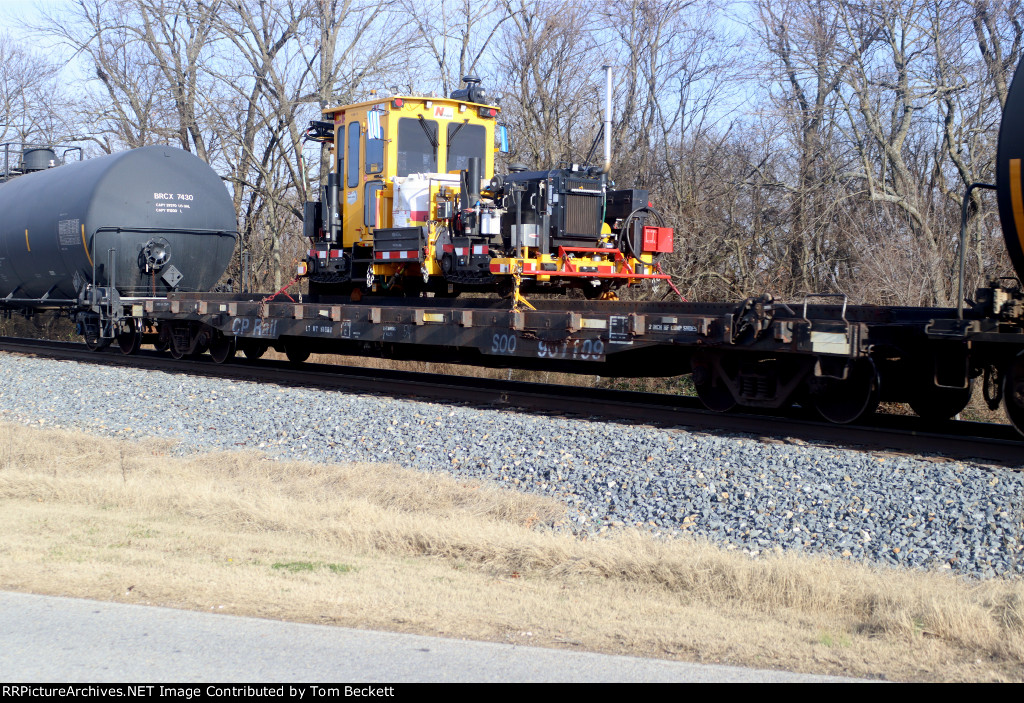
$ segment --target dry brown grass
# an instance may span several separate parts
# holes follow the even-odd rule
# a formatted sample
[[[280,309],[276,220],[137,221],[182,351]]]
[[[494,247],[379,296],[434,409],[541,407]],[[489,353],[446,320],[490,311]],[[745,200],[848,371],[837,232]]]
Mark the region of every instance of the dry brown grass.
[[[966,582],[945,574],[878,570],[841,561],[774,554],[755,559],[689,539],[660,540],[635,532],[584,540],[550,529],[564,514],[558,502],[486,485],[377,465],[329,466],[297,462],[274,462],[248,451],[175,458],[167,443],[128,444],[77,434],[0,425],[0,588],[163,605],[314,622],[816,672],[910,680],[1024,680],[1024,583],[1013,581]]]

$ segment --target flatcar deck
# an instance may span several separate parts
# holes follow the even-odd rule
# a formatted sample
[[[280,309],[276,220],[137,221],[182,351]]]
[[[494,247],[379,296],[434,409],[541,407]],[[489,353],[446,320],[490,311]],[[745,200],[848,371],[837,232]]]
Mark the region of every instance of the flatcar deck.
[[[264,301],[263,297],[226,294],[173,294],[166,299],[143,300],[143,315],[159,320],[203,323],[229,337],[275,345],[289,340],[330,351],[358,347],[363,354],[372,347],[400,356],[474,362],[494,366],[530,365],[528,361],[567,362],[582,373],[600,373],[599,365],[613,365],[620,375],[671,375],[689,371],[678,352],[703,347],[720,347],[770,354],[805,354],[844,358],[864,358],[884,346],[905,345],[910,338],[1024,344],[1024,334],[1007,335],[991,318],[959,321],[955,309],[777,303],[758,298],[738,303],[635,302],[623,301],[535,301],[535,309],[514,310],[508,301],[484,299],[450,300],[439,298],[365,298],[359,302],[331,303]],[[629,366],[636,357],[656,366]]]

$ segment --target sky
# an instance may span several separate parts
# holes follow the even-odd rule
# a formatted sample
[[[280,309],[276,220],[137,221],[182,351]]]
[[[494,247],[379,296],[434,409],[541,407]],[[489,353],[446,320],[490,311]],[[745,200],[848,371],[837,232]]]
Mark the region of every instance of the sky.
[[[13,18],[22,17],[31,17],[37,15],[38,9],[42,5],[53,5],[53,2],[41,2],[38,0],[0,0],[0,21],[6,22]]]

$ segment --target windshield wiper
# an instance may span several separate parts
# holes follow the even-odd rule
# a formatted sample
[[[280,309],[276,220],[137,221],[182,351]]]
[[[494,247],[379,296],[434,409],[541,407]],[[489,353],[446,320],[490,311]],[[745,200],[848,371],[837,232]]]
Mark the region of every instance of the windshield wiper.
[[[421,114],[417,116],[420,125],[436,152],[438,145],[438,141],[436,135],[432,133],[432,131],[427,122]]]
[[[455,138],[464,126],[466,126],[469,122],[469,120],[465,120],[464,122],[457,125],[455,130],[450,134],[448,136],[448,141],[446,155],[446,161],[450,154]]]

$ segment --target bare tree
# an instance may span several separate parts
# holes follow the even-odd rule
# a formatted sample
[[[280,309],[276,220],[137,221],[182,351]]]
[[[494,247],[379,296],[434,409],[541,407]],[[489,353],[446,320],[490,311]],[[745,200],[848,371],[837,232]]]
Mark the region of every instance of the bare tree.
[[[1021,58],[1022,34],[1024,30],[1024,11],[1016,4],[978,0],[951,8],[936,6],[928,8],[929,34],[935,59],[934,92],[937,103],[937,120],[941,127],[941,141],[937,146],[931,182],[936,191],[959,212],[964,191],[970,183],[991,179],[995,169],[995,144],[991,137],[997,131],[1006,97],[1011,73]],[[981,191],[972,192],[971,211],[981,216],[972,219],[972,249],[968,263],[968,290],[985,283],[987,278],[1011,270],[998,236],[995,207],[987,207]]]
[[[855,7],[841,3],[837,5],[843,44],[855,48],[850,70],[844,75],[844,107],[847,117],[847,137],[857,149],[858,167],[845,175],[861,182],[870,200],[896,208],[901,218],[900,225],[908,226],[921,243],[925,261],[931,273],[928,278],[929,296],[922,303],[948,305],[950,290],[945,246],[932,215],[930,198],[919,173],[915,173],[909,160],[920,123],[914,117],[926,108],[932,91],[920,81],[920,75],[930,67],[922,29],[925,3],[915,0],[904,2],[870,4]]]
[[[102,96],[88,89],[82,94],[80,117],[90,125],[88,136],[107,150],[171,141],[207,160],[206,135],[201,112],[206,86],[200,84],[200,57],[210,43],[210,20],[217,10],[220,2],[205,3],[197,0],[82,0],[78,4],[57,8],[55,16],[44,15],[44,21],[32,28],[37,34],[53,36],[72,50],[74,58],[88,57],[90,76],[102,86]]]
[[[63,94],[55,78],[59,67],[18,44],[7,32],[0,32],[0,142],[19,141],[55,142],[65,138],[68,127],[61,111],[53,109],[53,99]]]
[[[733,164],[747,153],[742,149],[733,149],[734,118],[726,118],[715,108],[728,98],[728,92],[743,63],[730,55],[736,48],[734,38],[716,29],[713,6],[682,0],[647,2],[636,0],[628,2],[605,2],[600,6],[602,51],[616,67],[612,175],[620,185],[647,188],[667,223],[676,227],[676,252],[663,259],[664,267],[691,298],[726,289],[733,295],[750,281],[751,267],[746,266],[748,230],[742,232],[730,221],[737,210],[724,211],[717,208],[723,201],[735,204],[740,196],[734,178],[722,179],[724,161]],[[635,296],[648,294],[642,289]]]
[[[509,4],[475,2],[471,0],[402,0],[401,7],[415,28],[417,37],[414,47],[429,57],[425,62],[429,66],[420,77],[427,79],[421,90],[434,85],[442,95],[447,95],[460,86],[463,76],[483,72],[493,74],[496,65],[485,66],[482,60],[502,26],[511,18],[511,8]]]
[[[311,197],[309,179],[322,179],[328,160],[323,157],[311,175],[303,157],[305,125],[310,118],[319,118],[322,107],[356,100],[362,82],[381,78],[396,67],[391,59],[400,52],[401,34],[393,25],[396,21],[387,4],[351,0],[327,2],[292,0],[270,3],[253,0],[226,0],[212,25],[223,46],[206,68],[227,96],[215,102],[235,203],[242,217],[243,246],[255,258],[255,268],[269,270],[275,287],[283,285],[283,272],[304,247],[299,239],[302,203]]]
[[[974,0],[971,6],[971,24],[975,34],[981,58],[986,68],[985,80],[992,85],[1001,108],[1005,105],[1009,87],[1008,77],[1020,61],[1024,31],[1024,20],[1020,4],[1006,0]],[[944,18],[949,16],[943,13]]]
[[[314,3],[301,29],[299,51],[310,70],[298,101],[317,105],[321,110],[331,105],[345,104],[369,97],[373,89],[386,87],[398,82],[412,82],[407,47],[413,43],[415,35],[396,0],[319,0]],[[318,183],[325,177],[329,162],[327,151],[323,146],[319,167],[313,170],[313,177]],[[311,172],[307,170],[300,188],[306,193]],[[318,116],[306,113],[309,118]]]
[[[758,4],[759,34],[769,60],[765,67],[772,80],[770,94],[784,124],[783,143],[790,154],[790,172],[777,184],[786,199],[786,226],[779,231],[780,264],[788,269],[789,281],[782,292],[790,294],[825,291],[837,288],[837,267],[847,265],[849,244],[841,236],[834,222],[837,203],[848,194],[838,185],[838,174],[849,167],[839,142],[837,119],[841,117],[838,90],[856,55],[864,50],[873,38],[870,34],[855,38],[859,44],[841,47],[839,20],[828,1],[769,2],[762,0]]]
[[[731,36],[719,19],[736,1],[709,4],[692,0],[233,0],[80,0],[34,26],[36,36],[68,50],[59,83],[57,65],[0,34],[0,133],[11,139],[69,135],[96,142],[105,152],[157,143],[176,144],[211,162],[232,190],[246,249],[269,285],[280,285],[303,246],[299,233],[302,204],[327,173],[329,148],[303,142],[305,124],[325,108],[393,91],[450,93],[466,73],[481,73],[491,91],[504,94],[502,119],[514,129],[515,159],[538,169],[586,160],[601,130],[602,63],[616,65],[612,178],[621,186],[642,186],[677,233],[676,252],[662,261],[688,297],[735,297],[766,291],[789,297],[807,291],[840,290],[874,303],[947,304],[953,295],[959,209],[965,184],[992,178],[996,130],[1014,68],[1024,46],[1024,9],[1012,0],[968,0],[954,4],[925,0],[746,0],[740,16],[751,23],[747,37]],[[969,281],[999,274],[1006,263],[991,201],[974,196]],[[75,97],[56,111],[46,93],[59,94],[63,83]]]
[[[511,123],[517,138],[515,157],[535,168],[552,167],[563,161],[584,159],[599,121],[596,110],[601,64],[594,59],[601,54],[596,33],[584,31],[590,11],[589,6],[565,0],[503,0],[510,19],[502,28],[497,50],[504,59],[503,73],[499,77],[499,90],[506,96],[504,118]]]
[[[154,66],[159,72],[172,97],[177,121],[175,132],[182,149],[193,151],[204,161],[210,161],[201,121],[203,87],[200,82],[200,63],[202,55],[212,40],[213,22],[222,8],[221,0],[133,0],[141,25],[134,28],[135,34],[149,53]]]

